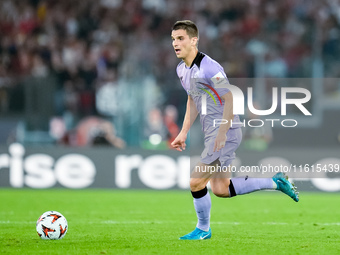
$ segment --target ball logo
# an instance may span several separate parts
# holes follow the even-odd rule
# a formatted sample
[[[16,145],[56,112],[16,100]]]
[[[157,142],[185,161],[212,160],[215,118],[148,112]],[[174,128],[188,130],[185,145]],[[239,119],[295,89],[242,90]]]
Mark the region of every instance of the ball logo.
[[[49,238],[49,234],[50,232],[54,232],[57,230],[49,228],[43,225],[42,226],[42,232],[44,233],[44,237]],[[42,235],[39,233],[37,234],[41,237]]]

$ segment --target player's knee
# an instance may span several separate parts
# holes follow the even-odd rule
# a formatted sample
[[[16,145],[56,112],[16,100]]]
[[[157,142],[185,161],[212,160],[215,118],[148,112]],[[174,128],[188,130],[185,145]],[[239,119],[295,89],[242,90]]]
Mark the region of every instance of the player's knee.
[[[227,188],[223,188],[219,186],[217,187],[212,186],[211,189],[214,195],[216,195],[218,197],[227,198],[225,197],[230,197],[229,194],[229,190]]]
[[[191,191],[198,191],[204,189],[206,186],[206,182],[205,184],[204,179],[200,178],[191,178],[190,181],[190,187]]]
[[[230,181],[229,179],[223,179],[215,178],[217,179],[212,179],[210,183],[211,183],[211,190],[215,196],[216,195],[218,197],[222,197],[226,198],[230,197],[229,191],[229,187]]]

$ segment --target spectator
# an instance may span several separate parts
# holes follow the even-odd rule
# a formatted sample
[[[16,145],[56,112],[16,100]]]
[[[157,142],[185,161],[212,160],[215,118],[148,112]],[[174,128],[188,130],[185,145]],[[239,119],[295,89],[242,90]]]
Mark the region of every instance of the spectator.
[[[99,117],[91,116],[92,117],[87,117],[81,120],[76,127],[75,134],[71,132],[69,139],[70,143],[75,142],[75,144],[70,144],[77,146],[88,146],[107,145],[112,146],[119,149],[122,149],[126,147],[125,141],[120,138],[116,136],[114,125],[110,122],[106,120]],[[72,137],[73,134],[76,137]]]
[[[173,148],[170,145],[172,142],[177,136],[180,130],[179,127],[176,122],[177,122],[178,112],[177,113],[177,108],[172,105],[167,105],[165,109],[164,116],[164,122],[167,129],[168,135],[168,139],[167,141],[169,148]]]
[[[55,96],[55,115],[71,114],[74,121],[88,115],[95,115],[96,95],[112,71],[126,83],[140,82],[141,77],[152,76],[165,97],[160,106],[174,104],[179,109],[179,102],[173,102],[168,89],[178,82],[174,69],[178,62],[172,55],[172,48],[168,41],[169,29],[178,16],[194,20],[202,28],[200,32],[200,51],[211,52],[212,57],[223,64],[229,77],[253,77],[255,73],[254,56],[249,55],[246,46],[255,41],[264,42],[268,49],[264,62],[265,75],[273,77],[312,77],[313,59],[318,56],[325,61],[324,70],[325,75],[331,77],[339,77],[338,60],[340,56],[339,30],[340,18],[336,11],[339,7],[339,1],[289,1],[267,0],[260,1],[246,0],[210,1],[200,0],[190,1],[172,0],[144,1],[125,0],[103,0],[99,1],[85,0],[61,0],[57,1],[45,0],[36,1],[24,0],[2,0],[0,4],[0,79],[1,95],[0,112],[18,110],[24,111],[23,106],[17,105],[19,90],[23,91],[22,80],[29,75],[40,76],[55,75],[59,85]],[[129,123],[129,116],[125,115],[126,121]],[[138,109],[129,113],[134,114]],[[180,117],[184,112],[179,112]]]

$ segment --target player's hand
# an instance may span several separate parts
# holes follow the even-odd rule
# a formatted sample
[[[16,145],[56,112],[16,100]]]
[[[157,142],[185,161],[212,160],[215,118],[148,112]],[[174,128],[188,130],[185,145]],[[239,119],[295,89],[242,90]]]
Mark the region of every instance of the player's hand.
[[[179,133],[179,134],[171,144],[171,146],[177,150],[178,151],[180,151],[185,150],[186,146],[186,143],[185,142],[187,138],[187,135],[183,133]]]
[[[223,147],[224,149],[225,143],[226,145],[227,138],[226,134],[225,134],[218,132],[218,133],[215,140],[214,147],[214,151],[213,149],[214,153],[216,150],[217,152],[221,150]]]

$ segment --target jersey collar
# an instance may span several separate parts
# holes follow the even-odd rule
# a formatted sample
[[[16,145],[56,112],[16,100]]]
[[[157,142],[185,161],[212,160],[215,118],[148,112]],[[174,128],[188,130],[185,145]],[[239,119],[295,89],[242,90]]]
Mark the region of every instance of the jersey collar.
[[[200,67],[201,62],[205,55],[202,53],[198,51],[197,54],[190,67],[190,70],[194,65],[195,63],[199,69]]]

